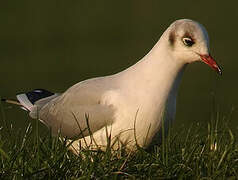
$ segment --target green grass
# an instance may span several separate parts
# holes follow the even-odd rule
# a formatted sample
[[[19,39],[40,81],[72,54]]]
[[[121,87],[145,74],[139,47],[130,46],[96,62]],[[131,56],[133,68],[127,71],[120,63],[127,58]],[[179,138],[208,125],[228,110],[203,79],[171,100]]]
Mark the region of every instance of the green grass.
[[[129,179],[188,179],[238,179],[238,145],[235,137],[224,121],[220,124],[218,114],[216,119],[209,122],[206,127],[196,124],[187,129],[182,127],[183,131],[176,132],[172,132],[165,138],[161,146],[156,146],[150,153],[140,148],[134,153],[125,152],[123,149],[113,152],[108,148],[106,152],[98,151],[82,150],[79,156],[76,156],[67,149],[66,141],[62,141],[57,137],[52,137],[49,133],[43,136],[39,136],[38,129],[38,121],[34,121],[23,131],[17,131],[7,124],[4,114],[3,117],[3,126],[0,131],[0,179]]]

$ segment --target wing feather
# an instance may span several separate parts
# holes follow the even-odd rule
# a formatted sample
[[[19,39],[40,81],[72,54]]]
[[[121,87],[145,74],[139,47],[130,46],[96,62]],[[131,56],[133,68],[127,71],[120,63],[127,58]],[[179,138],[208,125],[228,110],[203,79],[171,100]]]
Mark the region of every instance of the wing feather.
[[[93,86],[91,85],[92,83],[77,84],[69,89],[62,95],[54,99],[43,107],[40,111],[39,114],[40,119],[50,128],[55,135],[59,131],[61,131],[61,134],[70,138],[77,137],[79,138],[90,135],[90,132],[94,133],[100,129],[105,126],[110,125],[114,122],[115,109],[113,105],[104,104],[100,103],[103,101],[103,95],[107,92],[101,84],[94,81]]]

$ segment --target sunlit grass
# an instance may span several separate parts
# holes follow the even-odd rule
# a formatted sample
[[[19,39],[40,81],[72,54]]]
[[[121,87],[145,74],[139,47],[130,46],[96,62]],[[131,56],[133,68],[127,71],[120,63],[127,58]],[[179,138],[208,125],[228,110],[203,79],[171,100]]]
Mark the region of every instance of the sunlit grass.
[[[44,136],[38,135],[38,122],[34,121],[26,127],[24,131],[16,131],[8,123],[4,120],[5,123],[0,131],[0,179],[23,179],[27,178],[46,179],[88,179],[113,178],[146,179],[150,178],[201,179],[238,179],[238,145],[235,137],[224,121],[220,122],[221,117],[217,114],[207,125],[204,131],[204,126],[197,124],[193,124],[190,128],[186,129],[181,127],[183,131],[169,133],[168,137],[164,138],[161,146],[156,146],[150,153],[140,148],[134,153],[127,152],[122,149],[115,152],[107,148],[106,152],[98,151],[82,150],[78,157],[67,149],[67,143],[58,137],[52,137],[50,133]]]

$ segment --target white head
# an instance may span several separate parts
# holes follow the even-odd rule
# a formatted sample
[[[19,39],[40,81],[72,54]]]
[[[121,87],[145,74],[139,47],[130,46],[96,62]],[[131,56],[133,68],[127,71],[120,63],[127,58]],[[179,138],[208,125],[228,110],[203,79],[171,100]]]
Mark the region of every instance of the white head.
[[[186,19],[181,19],[183,20],[178,20],[171,24],[164,34],[167,41],[168,47],[171,51],[176,60],[181,61],[184,63],[190,63],[196,61],[202,61],[221,74],[221,70],[215,61],[210,55],[209,50],[209,39],[208,34],[205,28],[200,24],[192,20]]]

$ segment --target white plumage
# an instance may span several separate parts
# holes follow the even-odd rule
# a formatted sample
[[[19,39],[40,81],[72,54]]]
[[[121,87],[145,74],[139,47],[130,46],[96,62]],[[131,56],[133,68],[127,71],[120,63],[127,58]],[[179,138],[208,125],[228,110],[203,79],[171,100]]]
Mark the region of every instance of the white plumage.
[[[31,117],[36,118],[38,113],[41,121],[53,130],[51,131],[55,134],[60,130],[63,136],[77,139],[72,145],[77,153],[79,141],[81,146],[89,146],[93,148],[100,146],[102,149],[107,147],[109,137],[112,142],[117,141],[111,148],[117,148],[118,146],[125,145],[130,149],[134,149],[136,143],[140,146],[145,148],[160,141],[161,124],[163,117],[165,121],[165,129],[174,118],[176,109],[176,97],[180,81],[184,70],[187,64],[196,61],[203,61],[214,69],[220,73],[221,71],[209,54],[208,40],[208,36],[204,27],[198,23],[191,20],[184,19],[176,21],[170,25],[149,53],[136,64],[123,71],[113,75],[91,79],[77,83],[62,94],[55,94],[37,101],[29,108]],[[88,124],[93,137],[93,142],[88,129]],[[18,96],[19,101],[23,102],[23,96]]]

